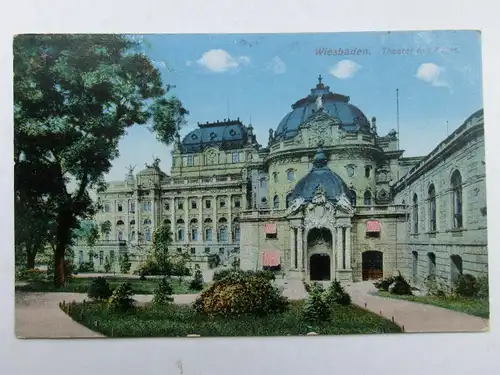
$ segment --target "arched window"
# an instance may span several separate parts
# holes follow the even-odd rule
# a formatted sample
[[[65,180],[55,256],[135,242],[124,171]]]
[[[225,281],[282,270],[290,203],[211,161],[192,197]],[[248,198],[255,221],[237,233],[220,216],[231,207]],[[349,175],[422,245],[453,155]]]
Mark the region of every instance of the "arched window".
[[[193,241],[197,241],[198,239],[198,229],[196,228],[191,228],[191,238]]]
[[[430,252],[429,254],[428,252],[428,272],[429,276],[435,276],[436,272],[436,257],[435,253]]]
[[[286,208],[289,208],[292,202],[292,194],[290,193],[286,195]]]
[[[295,180],[295,174],[293,170],[288,170],[287,173],[287,179],[290,183],[291,182]]]
[[[169,219],[165,219],[163,222],[163,224],[167,226],[171,226],[171,221]]]
[[[221,224],[223,224],[227,223],[227,219],[223,217],[222,216],[219,220],[220,225]]]
[[[450,276],[451,281],[455,281],[463,272],[463,263],[462,258],[458,255],[451,255],[450,260],[451,261]]]
[[[453,227],[456,228],[463,228],[463,222],[462,199],[462,180],[460,172],[457,170],[455,170],[452,175],[451,180],[452,197]]]
[[[190,225],[195,225],[199,222],[198,221],[196,218],[193,218],[192,220],[191,218]]]
[[[133,226],[131,225],[135,225],[135,220],[134,219],[130,221],[130,225]]]
[[[106,241],[109,241],[110,239],[110,234],[111,233],[107,232],[106,231],[105,236]]]
[[[182,219],[178,219],[176,223],[180,225],[183,224],[184,224],[184,220]]]
[[[144,225],[150,225],[151,223],[151,219],[148,218],[144,220]]]
[[[213,221],[209,218],[206,218],[204,221],[205,224],[211,224],[212,222]]]
[[[121,220],[118,220],[116,224],[118,226],[123,226],[124,224],[125,223]]]
[[[371,206],[372,202],[371,200],[372,196],[370,191],[368,189],[364,194],[364,205],[367,206]]]
[[[274,209],[278,209],[279,207],[279,196],[277,195],[275,195],[273,199],[273,207]]]
[[[418,282],[418,253],[417,251],[413,251],[412,254],[412,274],[413,282],[416,283]]]
[[[146,241],[149,241],[147,242],[151,241],[151,232],[149,228],[148,227],[145,231],[145,237]]]
[[[350,190],[349,191],[349,196],[350,202],[353,207],[356,206],[356,199],[357,201],[356,192],[352,189]]]
[[[412,221],[413,225],[413,233],[418,233],[419,226],[418,209],[418,199],[417,194],[414,194],[413,199],[412,215],[413,215]]]
[[[371,166],[365,166],[365,177],[368,178],[370,177],[371,173]]]
[[[433,184],[431,184],[428,191],[429,207],[428,206],[429,212],[429,231],[434,232],[437,230],[436,219],[436,193],[435,188]]]

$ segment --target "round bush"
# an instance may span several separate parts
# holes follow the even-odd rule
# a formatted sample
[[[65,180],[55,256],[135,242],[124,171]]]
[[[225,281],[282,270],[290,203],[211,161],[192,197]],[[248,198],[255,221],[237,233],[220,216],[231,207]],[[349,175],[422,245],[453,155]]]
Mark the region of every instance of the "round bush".
[[[476,278],[470,274],[461,275],[455,280],[454,285],[454,289],[455,293],[459,296],[466,297],[475,297],[479,289],[478,287]]]
[[[173,295],[172,297],[173,291],[171,284],[164,277],[158,285],[154,292],[154,295],[152,301],[153,305],[158,306],[163,306],[171,304],[174,300]]]
[[[112,291],[109,284],[106,279],[102,277],[97,277],[99,278],[94,279],[91,284],[88,291],[88,297],[95,300],[106,300],[112,295]]]
[[[254,273],[235,271],[216,281],[204,292],[200,296],[194,303],[195,310],[201,313],[212,315],[222,315],[226,316],[231,315],[251,314],[261,316],[273,313],[285,311],[288,307],[288,299],[282,296],[280,291],[267,279]]]
[[[133,294],[131,285],[129,282],[125,282],[116,287],[108,301],[108,308],[116,312],[125,312],[131,310],[135,307],[135,300],[132,298]]]

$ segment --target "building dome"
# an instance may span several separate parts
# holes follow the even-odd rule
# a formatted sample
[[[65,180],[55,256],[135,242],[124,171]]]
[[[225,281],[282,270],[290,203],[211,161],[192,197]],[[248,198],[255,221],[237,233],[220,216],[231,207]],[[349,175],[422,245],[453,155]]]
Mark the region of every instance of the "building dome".
[[[222,122],[206,123],[202,124],[198,123],[199,128],[188,133],[181,142],[180,149],[182,153],[197,153],[209,147],[217,147],[224,150],[237,149],[242,148],[245,143],[246,145],[248,138],[248,129],[239,119],[233,120],[226,119]]]
[[[337,202],[342,195],[349,197],[349,190],[342,178],[327,167],[328,160],[323,150],[319,148],[313,160],[313,167],[307,175],[298,181],[292,193],[291,198],[293,200],[300,198],[304,199],[306,202],[310,202],[316,194],[319,188],[321,188],[326,198],[330,201]]]
[[[322,83],[321,74],[318,78],[319,81],[315,88],[311,89],[311,93],[306,97],[301,99],[292,105],[292,111],[283,118],[277,128],[274,135],[274,140],[279,141],[292,138],[297,135],[299,126],[307,120],[317,109],[317,98],[321,97],[322,104],[324,112],[339,120],[342,128],[346,131],[358,131],[362,129],[369,131],[370,127],[369,121],[360,109],[349,103],[350,97],[339,94],[332,93],[329,88]]]

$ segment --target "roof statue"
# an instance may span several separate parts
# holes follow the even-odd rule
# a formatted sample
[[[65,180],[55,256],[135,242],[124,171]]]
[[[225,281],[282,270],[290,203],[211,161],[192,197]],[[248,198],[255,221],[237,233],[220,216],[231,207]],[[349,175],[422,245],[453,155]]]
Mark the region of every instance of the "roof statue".
[[[145,167],[148,169],[154,168],[155,169],[159,169],[159,164],[161,160],[157,157],[153,157],[153,163],[151,165],[147,163],[145,163]]]
[[[318,95],[316,99],[316,109],[318,110],[322,110],[323,108],[322,95]]]
[[[136,165],[132,166],[130,163],[130,165],[126,167],[127,171],[128,171],[128,175],[132,175],[134,170],[136,167]]]

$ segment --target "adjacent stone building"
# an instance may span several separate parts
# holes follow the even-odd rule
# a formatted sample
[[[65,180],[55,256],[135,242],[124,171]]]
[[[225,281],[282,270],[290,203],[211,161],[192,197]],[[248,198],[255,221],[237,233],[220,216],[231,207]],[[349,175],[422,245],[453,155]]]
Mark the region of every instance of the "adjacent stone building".
[[[360,109],[351,104],[348,96],[331,92],[329,87],[324,85],[320,76],[317,84],[307,96],[297,101],[275,130],[270,129],[267,148],[258,144],[251,125],[246,126],[239,119],[201,124],[182,139],[177,135],[172,154],[172,168],[170,176],[160,170],[158,159],[135,175],[131,167],[125,181],[110,183],[107,191],[99,196],[103,209],[95,218],[98,223],[110,222],[94,250],[93,262],[99,270],[103,258],[112,252],[128,251],[135,266],[147,253],[154,229],[160,225],[169,225],[173,234],[173,251],[188,252],[196,261],[204,262],[208,254],[219,254],[223,263],[228,264],[237,257],[243,270],[269,268],[283,271],[289,278],[353,281],[377,278],[400,271],[418,284],[430,274],[439,274],[449,280],[459,273],[485,274],[487,270],[486,206],[483,119],[482,110],[475,113],[427,156],[406,158],[398,147],[398,136],[395,130],[379,136],[375,116],[369,121]],[[79,248],[79,257],[87,261],[88,249]]]

